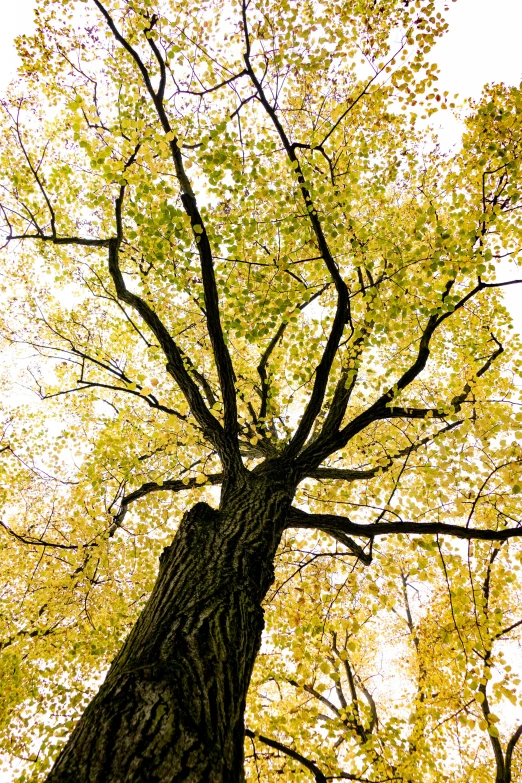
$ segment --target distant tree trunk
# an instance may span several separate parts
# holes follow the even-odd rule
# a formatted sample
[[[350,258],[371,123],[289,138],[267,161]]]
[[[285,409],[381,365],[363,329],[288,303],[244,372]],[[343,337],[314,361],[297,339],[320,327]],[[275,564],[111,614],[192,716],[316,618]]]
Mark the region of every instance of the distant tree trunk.
[[[261,603],[273,579],[273,562],[293,493],[283,482],[249,475],[236,490],[227,491],[219,512],[200,502],[185,514],[172,544],[162,553],[158,578],[149,601],[109,671],[106,680],[80,720],[47,779],[48,783],[138,783],[153,782],[234,783],[243,781],[244,710],[248,688],[264,625]]]

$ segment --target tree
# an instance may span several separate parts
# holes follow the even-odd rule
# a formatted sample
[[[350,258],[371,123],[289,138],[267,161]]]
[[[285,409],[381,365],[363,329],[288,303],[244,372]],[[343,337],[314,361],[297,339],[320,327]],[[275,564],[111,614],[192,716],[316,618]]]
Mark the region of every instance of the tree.
[[[40,779],[68,734],[47,781],[241,781],[246,774],[270,780],[277,771],[294,779],[416,780],[484,779],[508,783],[521,765],[516,746],[522,729],[497,716],[491,706],[518,702],[517,682],[502,654],[521,626],[519,516],[521,457],[516,379],[521,367],[500,289],[520,280],[494,278],[498,258],[519,259],[521,90],[494,84],[470,112],[462,146],[453,156],[441,153],[424,120],[454,105],[436,90],[436,68],[425,59],[447,24],[435,0],[253,2],[112,0],[76,4],[47,0],[38,6],[36,35],[20,40],[21,74],[3,104],[2,195],[8,299],[2,326],[7,357],[35,349],[27,371],[43,404],[33,411],[7,398],[2,471],[11,493],[3,519],[3,668],[12,676],[5,703],[14,716],[3,737],[33,758],[32,779]],[[386,635],[402,656],[403,701],[370,684],[377,652]],[[87,708],[95,678],[114,654],[108,675]],[[256,658],[246,734],[243,716]],[[268,624],[262,656],[263,602],[268,602]]]

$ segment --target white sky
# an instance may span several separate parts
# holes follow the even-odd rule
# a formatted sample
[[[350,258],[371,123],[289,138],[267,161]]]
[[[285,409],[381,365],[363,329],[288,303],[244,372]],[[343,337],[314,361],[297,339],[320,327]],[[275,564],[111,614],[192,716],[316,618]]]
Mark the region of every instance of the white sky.
[[[440,70],[440,89],[459,94],[462,98],[469,97],[478,98],[485,82],[504,82],[518,85],[522,79],[522,0],[459,0],[451,5],[449,16],[450,30],[437,45],[430,58],[438,63]],[[31,32],[33,10],[36,0],[3,0],[2,17],[0,28],[0,96],[14,74],[17,66],[17,60],[13,40],[17,35]],[[440,129],[443,146],[449,147],[458,142],[460,134],[459,123],[447,112],[441,112],[438,121],[444,123]],[[506,302],[512,314],[518,332],[522,334],[522,285],[506,289]],[[499,271],[499,279],[509,279],[515,276],[507,264]],[[522,271],[515,275],[522,278]],[[4,780],[0,772],[0,781]]]
[[[453,93],[457,92],[463,96],[478,97],[484,83],[488,81],[503,81],[517,85],[522,78],[522,49],[521,42],[522,20],[522,0],[458,0],[451,4],[449,15],[450,29],[446,37],[437,44],[434,57],[441,69],[441,87]],[[16,57],[13,42],[15,35],[31,32],[34,0],[19,0],[9,3],[4,0],[0,30],[0,90],[1,92],[16,69]]]
[[[448,19],[450,25],[449,32],[436,46],[430,58],[438,63],[440,70],[440,89],[459,94],[463,98],[468,97],[479,98],[484,83],[492,81],[518,85],[522,79],[522,0],[448,0],[450,7]],[[18,0],[9,3],[4,0],[0,30],[0,96],[16,71],[17,61],[13,40],[17,35],[31,32],[33,11],[35,0]],[[457,143],[460,135],[459,123],[449,112],[440,112],[436,124],[440,123],[439,130],[442,143],[448,148]],[[513,316],[518,333],[522,333],[522,285],[505,289],[506,302]],[[499,279],[509,279],[516,275],[507,263],[499,270]]]
[[[518,85],[522,79],[522,0],[458,0],[450,3],[449,20],[449,32],[436,46],[430,58],[438,63],[440,70],[440,89],[459,94],[463,98],[468,97],[479,98],[484,83],[492,81]],[[17,69],[17,59],[13,41],[16,35],[31,32],[33,10],[36,0],[17,0],[9,3],[4,0],[0,30],[0,96]],[[448,148],[457,143],[460,136],[460,125],[448,110],[439,114],[436,124],[440,123],[439,130],[442,144]],[[509,287],[504,291],[506,303],[512,314],[517,331],[522,334],[522,285]],[[506,262],[499,271],[498,279],[505,280],[515,277],[522,277],[522,273],[516,273]]]
[[[430,58],[438,63],[440,70],[440,89],[466,97],[479,98],[484,83],[492,81],[518,85],[522,79],[522,0],[459,0],[450,3],[449,19],[450,27],[449,32],[437,45]],[[13,40],[16,35],[31,32],[33,10],[36,0],[18,0],[9,3],[4,0],[0,30],[0,96],[16,70],[17,60]],[[437,123],[443,123],[440,129],[441,140],[446,148],[458,142],[460,134],[459,123],[447,112],[441,112]],[[518,331],[522,334],[522,313],[518,303],[522,301],[522,285],[505,289],[506,301],[514,317]],[[514,274],[507,264],[499,273],[499,279],[508,279]]]

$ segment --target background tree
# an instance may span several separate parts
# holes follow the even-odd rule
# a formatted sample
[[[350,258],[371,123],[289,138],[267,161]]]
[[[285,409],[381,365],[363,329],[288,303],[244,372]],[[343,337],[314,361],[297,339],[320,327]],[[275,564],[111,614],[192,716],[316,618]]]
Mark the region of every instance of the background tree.
[[[84,713],[48,776],[49,781],[242,780],[246,746],[248,776],[359,780],[511,780],[520,766],[517,742],[522,731],[505,705],[518,703],[517,679],[507,663],[519,626],[520,547],[519,532],[520,454],[517,374],[521,368],[500,288],[519,280],[495,281],[496,260],[519,255],[521,91],[501,85],[491,87],[470,114],[461,150],[444,156],[421,121],[452,104],[435,90],[436,69],[425,58],[445,28],[444,7],[433,0],[342,3],[125,2],[87,3],[41,2],[35,36],[21,40],[22,75],[3,103],[2,193],[5,245],[3,334],[8,358],[24,357],[40,407],[7,395],[2,455],[5,496],[3,524],[2,665],[8,677],[2,718],[4,743],[29,762],[21,779],[41,779],[80,714]],[[267,629],[250,696],[246,744],[243,712],[264,625],[262,603],[267,602]],[[86,710],[98,680],[113,657],[108,677]]]

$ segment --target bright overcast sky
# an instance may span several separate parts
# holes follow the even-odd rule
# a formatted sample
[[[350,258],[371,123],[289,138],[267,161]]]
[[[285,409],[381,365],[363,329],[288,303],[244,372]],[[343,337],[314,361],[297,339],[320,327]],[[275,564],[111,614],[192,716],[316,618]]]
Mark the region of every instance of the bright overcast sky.
[[[522,78],[522,49],[521,42],[522,20],[522,0],[458,0],[451,4],[449,16],[450,31],[437,46],[434,58],[441,68],[441,87],[465,96],[478,97],[484,83],[488,81],[504,81],[512,84],[519,83]],[[12,39],[17,35],[31,30],[34,0],[16,0],[16,2],[4,2],[0,32],[0,92],[16,69],[16,58]]]
[[[448,34],[437,45],[430,58],[439,64],[440,72],[440,89],[466,97],[478,98],[485,82],[503,82],[517,86],[522,81],[522,0],[458,0],[451,4],[449,15],[450,28]],[[17,63],[13,40],[16,35],[31,32],[34,0],[3,0],[2,16],[0,28],[0,95],[15,72]],[[522,334],[522,285],[506,288],[506,303],[511,311],[518,332]],[[444,121],[441,135],[444,146],[450,146],[459,140],[459,125],[449,117],[449,111],[439,115]],[[504,267],[499,274],[499,279],[509,279],[514,276],[512,270]]]
[[[450,31],[437,45],[430,58],[439,64],[440,72],[440,89],[466,97],[479,98],[484,83],[493,81],[519,85],[522,80],[522,0],[458,0],[451,4],[449,15]],[[0,30],[0,95],[15,72],[17,63],[13,40],[16,35],[31,32],[34,0],[19,0],[8,2],[4,0]],[[522,333],[522,294],[522,285],[506,289],[506,301],[515,319],[518,331]],[[450,112],[442,112],[438,115],[445,125],[440,129],[442,143],[447,147],[457,142],[460,134],[458,123],[450,117]],[[507,266],[501,270],[500,279],[507,279],[504,274],[512,274]]]

